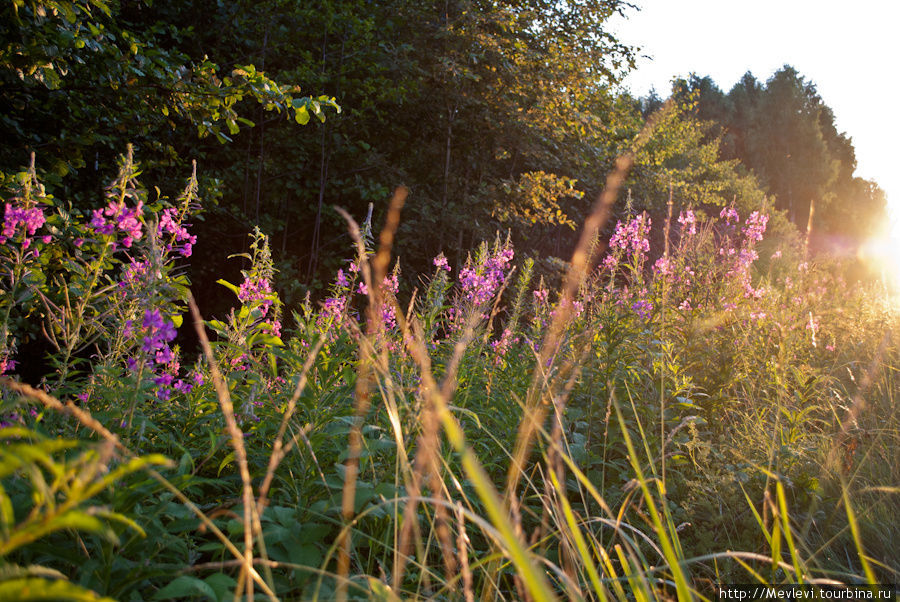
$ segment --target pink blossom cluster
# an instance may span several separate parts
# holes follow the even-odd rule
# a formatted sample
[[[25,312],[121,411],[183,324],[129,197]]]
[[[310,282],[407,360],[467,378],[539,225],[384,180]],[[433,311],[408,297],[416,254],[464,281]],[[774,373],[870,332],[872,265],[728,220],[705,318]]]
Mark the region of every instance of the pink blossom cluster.
[[[652,220],[645,212],[623,224],[621,221],[617,222],[616,228],[614,234],[609,243],[610,248],[623,250],[627,253],[630,250],[642,250],[644,253],[649,252],[649,241],[648,236],[652,226]]]
[[[609,247],[612,252],[608,254],[604,260],[603,265],[609,269],[613,269],[618,265],[620,256],[634,257],[641,263],[644,258],[645,254],[649,252],[650,246],[648,237],[652,226],[652,219],[644,212],[630,220],[626,222],[618,221],[614,233],[609,242]]]
[[[725,224],[731,225],[733,221],[735,224],[740,221],[739,215],[737,211],[732,207],[723,208],[720,212],[720,218],[725,220]]]
[[[748,217],[742,230],[747,240],[755,242],[761,241],[766,228],[769,217],[754,210]]]
[[[520,337],[514,337],[512,331],[506,327],[499,338],[489,343],[494,353],[494,364],[498,366],[509,350],[511,345],[520,341]]]
[[[681,225],[683,234],[694,235],[697,233],[697,220],[695,214],[691,209],[686,209],[688,210],[681,211],[677,220],[680,225]]]
[[[149,260],[138,261],[132,258],[128,264],[124,266],[122,279],[119,281],[118,285],[121,290],[121,295],[125,296],[128,292],[123,289],[140,290],[146,286],[149,273],[150,273],[150,264]]]
[[[742,231],[745,237],[742,247],[738,250],[728,247],[728,255],[733,257],[734,263],[728,275],[735,276],[744,288],[746,298],[760,298],[763,293],[762,289],[754,289],[751,282],[750,273],[751,265],[758,259],[758,254],[754,248],[755,243],[762,240],[768,220],[768,216],[755,211],[748,216]]]
[[[11,359],[11,354],[5,351],[0,359],[0,375],[6,374],[7,371],[14,370],[17,364],[16,360]]]
[[[259,309],[262,316],[266,316],[268,310],[273,304],[271,283],[264,277],[256,277],[246,276],[239,288],[238,297],[241,302],[259,302]]]
[[[514,254],[512,249],[507,247],[487,258],[483,265],[468,265],[460,271],[459,279],[462,286],[463,296],[477,306],[483,305],[490,301],[505,281]]]
[[[346,307],[347,299],[346,297],[334,297],[332,298],[328,298],[323,302],[322,311],[320,315],[320,321],[330,319],[335,323],[338,324],[342,321]]]
[[[395,273],[384,278],[382,285],[382,291],[391,293],[390,295],[384,294],[382,301],[381,315],[383,325],[385,330],[389,330],[393,328],[397,325],[396,314],[396,309],[392,299],[399,292],[399,286],[397,274]]]
[[[0,236],[0,244],[5,244],[7,240],[15,237],[17,230],[21,224],[24,234],[22,245],[23,249],[29,248],[31,241],[30,237],[34,236],[37,230],[42,227],[46,220],[43,211],[40,207],[35,207],[27,208],[14,206],[9,203],[5,203],[5,209],[2,236]],[[45,236],[41,238],[44,243],[50,242],[50,236]]]
[[[658,258],[653,267],[654,272],[662,276],[671,276],[674,272],[674,266],[672,261],[669,257],[664,255]]]
[[[188,380],[177,377],[181,367],[175,352],[170,346],[176,335],[174,323],[163,316],[159,309],[151,309],[144,312],[139,331],[135,333],[135,323],[129,319],[125,324],[125,336],[140,336],[141,354],[138,358],[132,357],[127,360],[128,370],[137,371],[140,364],[139,358],[143,359],[153,374],[152,380],[156,387],[157,397],[162,400],[169,400],[173,390],[187,395],[195,385],[202,385],[205,377],[195,369]]]
[[[181,217],[175,208],[167,208],[162,211],[157,228],[157,233],[161,241],[167,234],[170,238],[165,247],[166,252],[176,252],[185,257],[190,257],[192,253],[192,247],[197,241],[196,235],[190,235],[187,229],[187,225],[181,223]]]
[[[155,364],[165,364],[172,360],[173,353],[168,343],[175,339],[176,333],[174,323],[164,318],[158,309],[145,310],[142,324],[144,337],[142,341],[142,351],[148,354]],[[129,321],[125,326],[130,326]]]
[[[143,225],[140,219],[143,211],[143,202],[139,200],[134,208],[129,208],[123,203],[118,203],[111,200],[106,208],[93,210],[90,225],[99,235],[114,235],[117,230],[126,234],[121,243],[127,248],[131,248],[133,241],[143,238]]]
[[[449,265],[446,257],[442,253],[433,259],[433,263],[436,268],[445,270],[449,272],[451,269]]]
[[[571,310],[570,315],[576,318],[580,317],[584,310],[584,303],[580,300],[576,299],[571,301]],[[565,297],[560,300],[559,306],[550,312],[551,319],[556,316],[559,309],[568,307],[568,302]]]

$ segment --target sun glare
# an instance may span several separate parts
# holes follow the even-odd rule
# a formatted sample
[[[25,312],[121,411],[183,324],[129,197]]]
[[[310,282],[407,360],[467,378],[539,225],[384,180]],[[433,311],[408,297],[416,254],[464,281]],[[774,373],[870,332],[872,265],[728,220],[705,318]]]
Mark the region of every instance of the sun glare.
[[[871,238],[860,248],[859,257],[873,269],[880,273],[887,287],[896,295],[900,295],[900,239],[896,236],[881,235]]]

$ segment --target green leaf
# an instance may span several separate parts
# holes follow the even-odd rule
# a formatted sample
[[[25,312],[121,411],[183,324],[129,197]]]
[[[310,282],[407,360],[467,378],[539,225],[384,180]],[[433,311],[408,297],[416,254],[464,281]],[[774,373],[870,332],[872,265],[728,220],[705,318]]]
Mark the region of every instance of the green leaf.
[[[253,335],[248,342],[252,345],[257,343],[261,343],[268,346],[285,346],[281,338],[271,335],[263,333]]]
[[[228,326],[224,323],[218,320],[210,320],[205,323],[218,334],[222,336],[227,336]]]
[[[235,453],[232,451],[224,458],[220,464],[218,469],[217,476],[220,476],[225,467],[226,467],[231,463],[235,462]]]
[[[232,291],[235,295],[239,295],[240,290],[238,286],[234,285],[223,279],[216,280],[216,282]]]
[[[233,589],[236,584],[235,579],[223,573],[214,573],[206,578],[205,581],[214,591],[219,602],[223,602],[233,597]]]
[[[152,599],[157,600],[163,599],[186,598],[202,595],[213,602],[218,602],[219,598],[211,585],[204,581],[192,576],[183,575],[177,578],[156,593]]]
[[[71,529],[85,531],[94,533],[113,543],[117,543],[118,539],[114,531],[105,523],[93,515],[81,510],[71,510],[47,519],[46,515],[37,519],[39,522],[28,523],[17,528],[8,540],[0,542],[0,555],[5,555],[22,546],[30,543],[46,535],[60,530]]]
[[[309,122],[310,118],[309,112],[307,107],[304,105],[296,109],[295,115],[295,119],[297,123],[301,125],[305,125]]]

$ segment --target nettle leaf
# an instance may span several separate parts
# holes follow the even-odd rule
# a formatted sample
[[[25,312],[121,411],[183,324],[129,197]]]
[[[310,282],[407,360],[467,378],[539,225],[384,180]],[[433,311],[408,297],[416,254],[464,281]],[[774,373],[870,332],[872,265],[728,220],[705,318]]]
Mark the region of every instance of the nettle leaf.
[[[206,578],[205,581],[214,591],[219,601],[224,601],[233,597],[233,589],[237,583],[235,579],[223,573],[214,573]]]
[[[218,602],[219,598],[211,585],[203,580],[190,576],[184,575],[177,578],[156,593],[152,599],[156,600],[182,598],[186,598],[201,595],[214,602]]]

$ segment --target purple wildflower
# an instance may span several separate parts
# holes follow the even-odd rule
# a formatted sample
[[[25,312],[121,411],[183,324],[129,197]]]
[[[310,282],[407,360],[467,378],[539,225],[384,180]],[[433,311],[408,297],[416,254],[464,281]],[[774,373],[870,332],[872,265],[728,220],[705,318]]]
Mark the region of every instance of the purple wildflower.
[[[744,235],[747,237],[748,241],[756,242],[762,240],[769,217],[754,210],[747,219],[743,231]]]
[[[261,315],[266,316],[268,310],[274,303],[273,294],[270,282],[264,277],[260,277],[254,278],[246,275],[245,278],[239,289],[238,296],[239,300],[245,303],[258,301]]]
[[[343,269],[339,269],[337,273],[336,284],[340,287],[345,288],[349,286],[349,282],[346,276],[343,271]]]
[[[674,268],[671,261],[669,257],[665,256],[661,256],[654,264],[653,269],[657,274],[664,276],[668,276],[673,274]]]
[[[505,248],[485,260],[483,264],[474,266],[468,265],[460,271],[459,278],[462,288],[463,296],[477,306],[487,303],[499,289],[506,279],[510,263],[513,257],[513,249]]]
[[[157,228],[157,234],[161,239],[167,234],[171,236],[170,241],[165,248],[166,252],[176,252],[180,254],[184,257],[190,257],[192,253],[192,248],[197,240],[197,236],[189,234],[186,225],[181,223],[181,217],[175,208],[165,208],[161,214]]]
[[[99,235],[113,235],[117,230],[125,234],[122,243],[126,248],[130,247],[135,240],[140,240],[143,235],[143,225],[140,219],[143,212],[143,202],[139,200],[135,208],[128,208],[124,203],[120,204],[114,201],[110,201],[107,207],[101,210],[93,210],[90,225]]]
[[[732,207],[728,207],[722,209],[720,213],[720,218],[724,219],[726,223],[730,225],[733,222],[739,222],[739,215],[737,211]]]
[[[645,320],[649,318],[651,313],[653,310],[653,305],[648,301],[644,299],[640,299],[632,303],[631,309],[641,318]]]
[[[442,252],[441,254],[434,258],[433,263],[436,268],[445,270],[449,272],[451,269],[449,266],[447,259]]]
[[[690,209],[685,211],[681,211],[677,221],[682,227],[683,234],[687,230],[687,235],[695,235],[697,232],[697,222],[696,217],[692,210]]]
[[[46,221],[42,208],[38,207],[27,208],[14,206],[6,202],[2,232],[2,236],[0,236],[0,244],[4,244],[10,239],[14,238],[21,224],[23,230],[22,249],[28,249],[31,244],[31,238],[36,232]],[[48,236],[43,236],[42,241],[47,242]],[[36,249],[35,254],[40,254]]]

